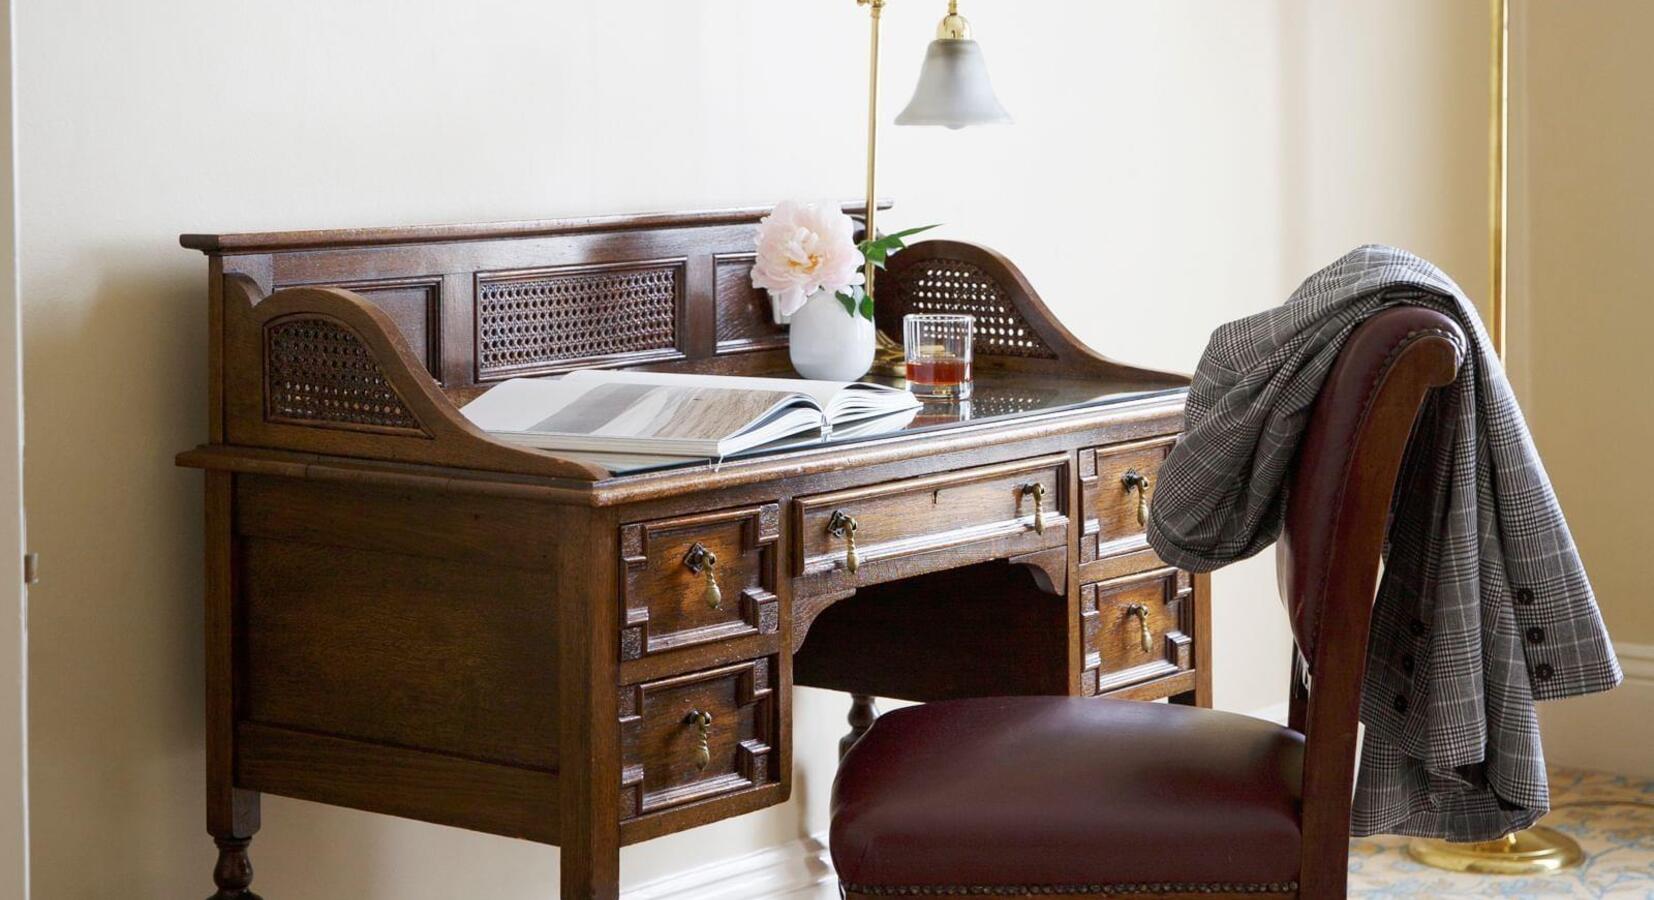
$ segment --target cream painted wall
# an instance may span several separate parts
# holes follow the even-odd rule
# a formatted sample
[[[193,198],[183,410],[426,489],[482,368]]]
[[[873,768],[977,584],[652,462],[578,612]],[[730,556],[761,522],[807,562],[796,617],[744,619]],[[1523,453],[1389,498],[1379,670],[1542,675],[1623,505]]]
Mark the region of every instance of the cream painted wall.
[[[1520,4],[1522,53],[1515,62],[1522,75],[1516,96],[1514,247],[1511,372],[1589,571],[1611,633],[1617,641],[1654,645],[1654,608],[1643,567],[1654,532],[1654,475],[1645,464],[1654,441],[1654,397],[1650,397],[1649,342],[1654,333],[1654,254],[1649,251],[1654,200],[1654,61],[1654,5],[1638,0],[1591,0],[1566,4],[1528,1]]]
[[[791,196],[853,197],[860,189],[864,18],[848,0],[649,0],[601,4],[548,0],[293,0],[280,4],[191,0],[142,4],[76,0],[19,0],[17,58],[30,537],[51,576],[34,594],[31,655],[35,881],[42,898],[202,894],[213,855],[202,829],[199,475],[173,469],[170,456],[204,436],[204,261],[175,245],[177,232],[514,218],[760,203]],[[1019,260],[1057,313],[1099,349],[1132,362],[1190,369],[1216,323],[1278,303],[1303,275],[1360,241],[1397,241],[1444,262],[1471,286],[1482,276],[1485,29],[1480,4],[1431,0],[1049,1],[976,0],[968,6],[1017,127],[966,133],[887,130],[883,187],[900,204],[888,225],[947,222],[946,234],[988,242]],[[266,897],[546,897],[556,882],[556,852],[543,847],[270,797],[253,856]],[[844,699],[802,690],[797,707],[798,787],[789,805],[625,851],[626,884],[821,830]],[[1247,711],[1282,701],[1289,644],[1267,557],[1219,573],[1216,611],[1218,703]],[[894,106],[912,83],[940,3],[894,0],[887,14],[887,102]]]

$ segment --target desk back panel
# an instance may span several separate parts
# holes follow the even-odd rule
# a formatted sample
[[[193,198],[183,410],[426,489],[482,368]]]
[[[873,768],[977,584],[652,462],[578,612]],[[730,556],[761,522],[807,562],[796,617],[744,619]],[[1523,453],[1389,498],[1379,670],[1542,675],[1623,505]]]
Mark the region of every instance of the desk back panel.
[[[786,330],[773,323],[767,294],[751,286],[755,226],[766,210],[731,211],[486,225],[247,235],[185,235],[183,245],[222,257],[224,275],[248,274],[266,294],[294,287],[335,287],[349,290],[382,309],[430,375],[448,389],[487,385],[512,377],[551,374],[579,368],[699,361],[786,347]]]
[[[211,257],[212,442],[593,481],[608,474],[590,466],[499,444],[470,425],[457,408],[489,386],[512,377],[545,375],[594,366],[680,369],[699,372],[788,375],[786,331],[772,321],[768,296],[750,285],[755,231],[767,208],[496,224],[225,235],[184,235],[180,242]],[[1055,377],[1170,387],[1182,379],[1113,363],[1090,350],[1057,322],[1013,263],[984,247],[953,241],[926,241],[894,257],[882,291],[878,322],[887,335],[900,335],[900,316],[909,311],[968,311],[978,316],[978,366]]]

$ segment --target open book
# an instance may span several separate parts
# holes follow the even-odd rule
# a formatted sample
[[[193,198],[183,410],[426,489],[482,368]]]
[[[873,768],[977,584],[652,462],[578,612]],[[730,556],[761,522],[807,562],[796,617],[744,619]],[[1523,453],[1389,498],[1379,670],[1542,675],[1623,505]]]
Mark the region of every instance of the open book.
[[[908,391],[876,384],[670,373],[580,370],[559,378],[515,379],[501,383],[461,409],[468,419],[500,440],[546,449],[721,458],[795,434],[818,431],[916,409],[922,404]]]

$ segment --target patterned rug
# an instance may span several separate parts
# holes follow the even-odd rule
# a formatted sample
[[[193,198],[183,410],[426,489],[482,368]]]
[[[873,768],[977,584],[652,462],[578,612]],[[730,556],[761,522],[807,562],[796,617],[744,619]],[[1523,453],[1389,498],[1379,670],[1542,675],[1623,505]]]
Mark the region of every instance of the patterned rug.
[[[1552,769],[1551,780],[1553,810],[1543,823],[1576,839],[1588,855],[1582,866],[1546,877],[1466,875],[1437,870],[1415,862],[1406,854],[1406,838],[1384,837],[1359,840],[1351,844],[1351,897],[1464,898],[1478,897],[1654,899],[1654,782],[1573,769]]]

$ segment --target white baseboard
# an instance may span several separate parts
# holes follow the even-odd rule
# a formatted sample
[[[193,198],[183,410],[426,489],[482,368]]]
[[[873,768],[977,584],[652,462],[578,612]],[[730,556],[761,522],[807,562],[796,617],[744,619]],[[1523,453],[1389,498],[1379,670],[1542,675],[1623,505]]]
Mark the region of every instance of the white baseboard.
[[[623,892],[623,900],[771,900],[799,898],[837,897],[836,878],[827,848],[826,834],[765,849],[745,856],[707,865],[652,882]]]
[[[1654,644],[1615,643],[1615,650],[1626,676],[1625,683],[1606,693],[1539,704],[1545,755],[1548,763],[1654,779],[1654,732]]]

